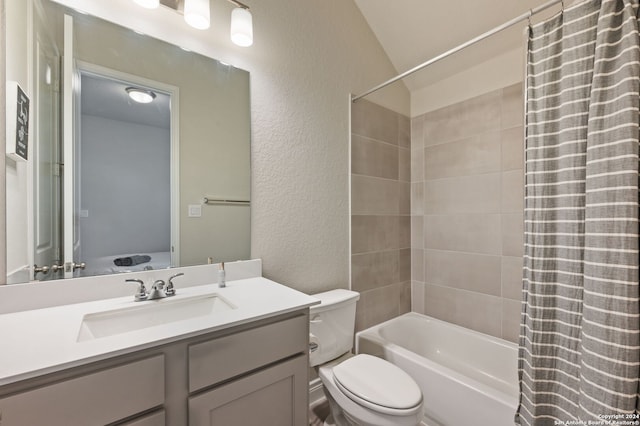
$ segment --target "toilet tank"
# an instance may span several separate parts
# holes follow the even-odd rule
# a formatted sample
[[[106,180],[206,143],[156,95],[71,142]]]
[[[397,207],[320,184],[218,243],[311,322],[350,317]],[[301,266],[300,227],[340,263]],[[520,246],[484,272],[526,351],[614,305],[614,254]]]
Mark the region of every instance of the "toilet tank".
[[[348,352],[352,349],[353,345],[355,323],[356,303],[359,298],[359,293],[342,289],[338,289],[312,295],[321,301],[321,303],[310,307],[310,365],[315,366],[323,364]]]

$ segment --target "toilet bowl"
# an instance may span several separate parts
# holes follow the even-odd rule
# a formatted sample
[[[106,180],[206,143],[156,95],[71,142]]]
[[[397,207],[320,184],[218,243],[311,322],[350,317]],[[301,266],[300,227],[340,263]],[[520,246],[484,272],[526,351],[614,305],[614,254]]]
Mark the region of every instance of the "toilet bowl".
[[[364,354],[354,356],[351,352],[353,341],[355,318],[355,306],[360,294],[345,290],[333,290],[315,295],[322,303],[310,308],[310,330],[311,334],[310,357],[310,365],[316,367],[330,405],[331,415],[325,425],[347,426],[351,425],[374,426],[417,426],[422,419],[424,410],[422,394],[419,387],[409,375],[398,367],[380,358]]]
[[[423,418],[423,403],[421,391],[416,383],[403,371],[394,365],[382,359],[368,355],[355,355],[341,358],[335,362],[319,367],[319,374],[324,386],[336,424],[379,426],[416,426]]]

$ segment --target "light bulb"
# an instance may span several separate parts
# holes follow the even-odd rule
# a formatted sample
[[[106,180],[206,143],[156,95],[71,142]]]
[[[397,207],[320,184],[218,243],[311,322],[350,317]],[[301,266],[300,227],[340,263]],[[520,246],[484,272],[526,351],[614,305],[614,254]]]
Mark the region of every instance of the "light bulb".
[[[148,90],[140,89],[132,87],[128,87],[125,89],[131,99],[139,103],[150,103],[155,99],[156,95],[154,92]]]
[[[187,23],[194,28],[203,30],[209,28],[210,24],[210,13],[209,0],[185,0],[184,7],[184,18]]]
[[[230,36],[233,43],[239,46],[246,47],[253,45],[253,39],[252,16],[249,10],[241,7],[232,10],[231,23]]]
[[[158,7],[159,7],[159,0],[134,0],[134,2],[143,7],[150,9],[154,9]]]

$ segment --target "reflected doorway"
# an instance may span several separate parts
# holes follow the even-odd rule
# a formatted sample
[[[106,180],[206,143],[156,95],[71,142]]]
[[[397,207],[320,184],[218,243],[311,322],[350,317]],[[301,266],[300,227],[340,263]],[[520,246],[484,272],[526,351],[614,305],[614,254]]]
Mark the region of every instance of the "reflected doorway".
[[[171,216],[171,96],[156,87],[136,81],[115,78],[103,69],[101,73],[86,70],[87,66],[79,70],[80,85],[76,125],[77,135],[74,150],[74,259],[81,259],[85,266],[75,276],[99,275],[148,269],[162,269],[172,265]],[[149,102],[137,102],[129,93],[136,91],[147,95]]]

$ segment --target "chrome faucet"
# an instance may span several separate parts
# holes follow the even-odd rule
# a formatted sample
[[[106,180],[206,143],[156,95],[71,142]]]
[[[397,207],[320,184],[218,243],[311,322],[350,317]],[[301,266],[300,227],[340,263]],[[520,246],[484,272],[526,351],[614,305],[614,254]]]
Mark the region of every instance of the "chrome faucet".
[[[134,296],[135,301],[154,300],[174,296],[176,293],[175,288],[172,281],[173,279],[184,275],[184,273],[179,273],[170,277],[167,283],[163,280],[156,280],[153,284],[150,291],[147,291],[143,281],[140,279],[126,279],[125,282],[134,282],[139,284],[137,291]]]
[[[167,295],[165,291],[165,282],[162,280],[156,280],[153,284],[149,293],[148,294],[148,299],[146,300],[153,300],[167,297]]]
[[[137,301],[143,301],[148,299],[148,294],[145,286],[143,281],[139,279],[126,279],[125,282],[134,282],[139,284],[137,291],[134,296],[136,302]]]
[[[172,276],[168,279],[168,282],[166,287],[165,292],[167,296],[172,296],[176,294],[176,292],[172,281],[173,279],[184,275],[184,273],[179,273]]]

